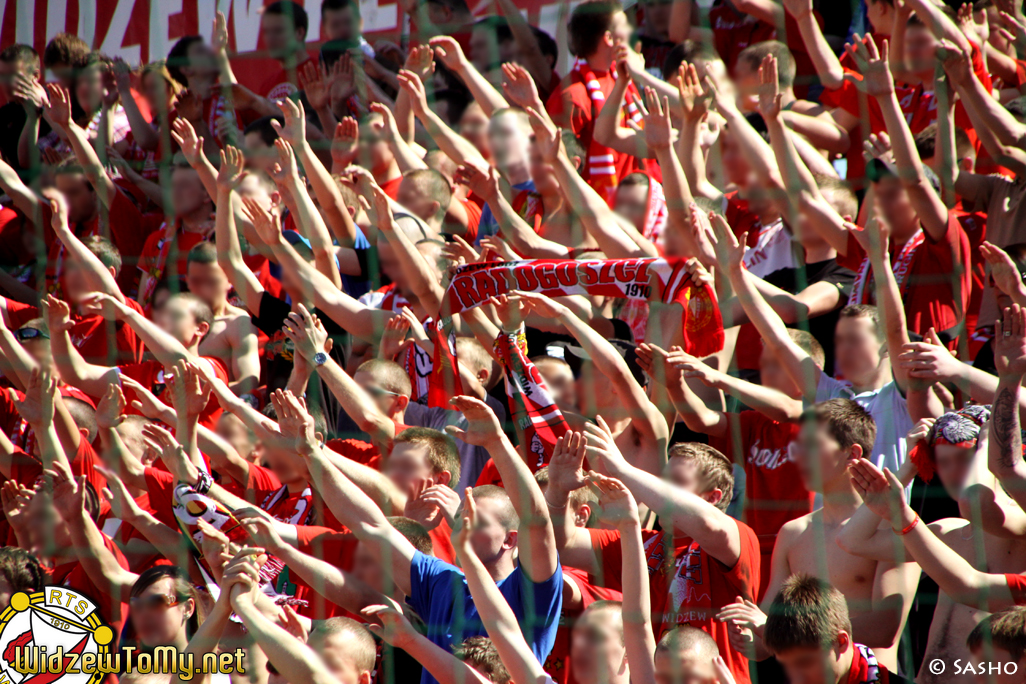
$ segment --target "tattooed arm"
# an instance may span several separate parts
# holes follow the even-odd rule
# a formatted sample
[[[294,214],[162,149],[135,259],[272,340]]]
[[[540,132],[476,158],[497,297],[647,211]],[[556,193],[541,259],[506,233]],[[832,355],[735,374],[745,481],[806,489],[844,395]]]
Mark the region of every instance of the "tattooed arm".
[[[994,345],[995,362],[999,378],[993,405],[988,452],[988,465],[1012,498],[1021,506],[1026,505],[1026,463],[1023,459],[1018,404],[1020,388],[1026,369],[1026,310],[1016,305],[1005,309],[995,332]]]

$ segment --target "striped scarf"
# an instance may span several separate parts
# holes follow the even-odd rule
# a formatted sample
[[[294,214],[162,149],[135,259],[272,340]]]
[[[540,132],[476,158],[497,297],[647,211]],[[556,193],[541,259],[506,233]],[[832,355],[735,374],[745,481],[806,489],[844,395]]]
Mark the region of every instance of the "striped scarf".
[[[903,298],[907,289],[912,262],[916,253],[925,240],[923,230],[919,229],[915,235],[903,246],[893,263],[892,268],[900,292]],[[855,280],[848,304],[870,304],[873,298],[872,276],[870,260],[868,254],[863,260]]]
[[[616,155],[615,151],[597,142],[593,134],[587,153],[588,183],[611,205],[619,182],[616,171]],[[578,73],[586,88],[592,104],[592,122],[597,119],[606,99],[597,76],[585,60],[578,59],[573,68]],[[623,114],[624,120],[630,119],[640,126],[644,119],[636,102],[640,100],[640,95],[632,82],[627,89]],[[609,73],[612,78],[616,78],[615,68],[610,68]]]

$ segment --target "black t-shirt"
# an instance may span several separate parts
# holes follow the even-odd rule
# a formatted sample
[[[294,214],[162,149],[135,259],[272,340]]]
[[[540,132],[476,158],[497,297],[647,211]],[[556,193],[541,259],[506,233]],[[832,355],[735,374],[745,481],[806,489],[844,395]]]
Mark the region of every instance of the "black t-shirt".
[[[264,292],[261,299],[259,315],[251,315],[253,325],[270,338],[263,350],[262,366],[264,370],[263,380],[269,392],[286,387],[293,367],[294,346],[281,330],[292,308],[288,303]],[[322,407],[328,431],[333,436],[335,432],[341,406],[330,390],[315,374],[307,387],[307,405],[312,406],[318,404]],[[331,318],[315,310],[334,344],[330,355],[341,367],[345,368],[344,342],[348,333]]]
[[[21,133],[27,120],[27,115],[23,106],[17,102],[9,102],[0,108],[0,152],[9,165],[17,169],[21,167],[18,162],[18,144]],[[51,129],[49,125],[44,118],[40,117],[40,123],[39,138],[49,134]]]
[[[825,352],[825,372],[834,376],[834,334],[840,311],[849,297],[855,277],[854,272],[838,264],[834,258],[824,261],[806,264],[804,268],[788,268],[777,270],[765,277],[766,282],[795,295],[816,283],[825,282],[835,285],[841,292],[840,305],[833,311],[808,320],[808,330],[822,346]],[[804,322],[790,326],[804,329]]]

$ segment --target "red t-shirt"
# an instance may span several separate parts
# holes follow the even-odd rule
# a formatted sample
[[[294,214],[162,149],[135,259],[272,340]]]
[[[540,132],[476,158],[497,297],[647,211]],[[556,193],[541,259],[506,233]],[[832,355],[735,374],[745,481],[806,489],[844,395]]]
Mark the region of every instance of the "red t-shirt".
[[[79,444],[78,450],[70,456],[71,470],[75,476],[85,476],[100,498],[101,507],[109,505],[101,494],[106,486],[106,480],[95,467],[104,464],[91,445],[83,437]],[[43,466],[41,461],[31,454],[26,453],[24,457],[13,459],[10,479],[30,488],[43,473]]]
[[[1026,605],[1026,576],[1017,574],[1005,574],[1007,584],[1011,592],[1016,605]]]
[[[726,663],[739,684],[749,684],[748,661],[745,655],[734,650],[730,644],[727,625],[714,619],[715,613],[741,596],[755,601],[760,574],[759,542],[753,530],[741,521],[735,521],[740,534],[740,557],[731,569],[707,555],[696,542],[686,537],[675,538],[663,532],[643,530],[642,535],[649,569],[652,607],[656,640],[670,629],[682,624],[690,624],[707,632],[714,638]],[[610,589],[621,590],[622,556],[619,531],[589,530],[593,547],[600,552],[603,577],[592,580]]]
[[[380,186],[387,196],[393,200],[398,201],[398,194],[399,188],[403,179],[401,175],[391,180],[387,181]]]
[[[725,204],[724,217],[738,239],[747,232],[747,247],[755,247],[758,243],[759,234],[763,227],[759,216],[751,210],[748,201],[740,197],[737,190],[724,194]],[[762,348],[761,339],[754,325],[749,322],[740,326],[739,334],[735,347],[735,359],[739,369],[758,370]]]
[[[297,549],[301,552],[324,561],[344,571],[352,571],[355,550],[359,542],[355,536],[347,532],[341,532],[328,528],[316,526],[297,525]],[[279,576],[276,583],[276,588],[279,592],[307,601],[308,605],[297,608],[297,612],[312,619],[325,619],[337,616],[352,616],[342,608],[327,599],[312,586],[286,567]]]
[[[583,149],[589,154],[593,136],[594,123],[597,113],[579,70],[573,68],[561,82],[561,87],[552,93],[546,104],[546,108],[556,125],[571,129],[577,137]],[[613,157],[617,179],[622,179],[632,172],[642,170],[644,166],[636,157],[609,149]],[[602,92],[608,98],[614,87],[615,79],[609,71],[594,71]],[[587,180],[589,176],[588,165],[586,161],[581,167],[581,176]]]
[[[436,527],[428,531],[428,536],[430,537],[432,545],[432,555],[441,560],[452,565],[456,565],[456,556],[454,548],[451,541],[452,529],[448,522],[443,518]]]
[[[562,566],[564,581],[572,581],[579,589],[582,595],[582,611],[569,612],[564,608],[553,646],[543,668],[557,684],[578,684],[573,675],[571,659],[571,642],[573,625],[577,617],[594,602],[600,600],[622,601],[622,592],[598,586],[591,582],[587,572],[580,569]]]
[[[112,628],[114,635],[114,646],[118,642],[128,611],[128,605],[117,598],[112,596],[105,590],[101,590],[92,582],[79,562],[75,561],[58,565],[51,570],[51,583],[67,587],[81,593],[94,600],[103,619]],[[127,570],[129,566],[126,558],[114,542],[107,536],[103,535],[105,547],[115,556],[119,565]],[[113,620],[114,612],[112,608],[120,602],[120,620]]]
[[[177,519],[174,513],[173,493],[176,482],[174,476],[166,470],[154,467],[146,467],[143,474],[146,482],[149,499],[150,512],[160,521],[174,528],[178,527]]]
[[[126,363],[135,363],[142,360],[143,344],[131,326],[122,321],[110,322],[100,315],[83,316],[72,313],[71,320],[73,325],[69,332],[71,343],[87,362],[94,365],[111,366]],[[29,321],[42,315],[39,308],[6,299],[8,327],[14,331]],[[125,304],[140,313],[144,313],[142,309],[134,300],[126,297]],[[110,348],[111,339],[108,333],[113,328],[114,350]]]
[[[744,505],[744,519],[756,534],[759,540],[762,568],[769,568],[773,549],[779,530],[785,523],[811,512],[813,507],[814,494],[806,489],[798,467],[789,454],[789,445],[797,436],[801,426],[797,423],[783,423],[775,421],[754,410],[746,410],[732,416],[727,437],[710,437],[710,444],[728,456],[731,461],[744,463],[745,472]],[[759,601],[764,594],[770,573],[764,572],[760,576]]]
[[[468,243],[473,244],[476,242],[478,234],[480,221],[482,214],[483,206],[469,198],[465,198],[460,201],[466,211],[468,219],[468,224],[466,234],[462,236]]]
[[[257,93],[273,101],[290,97],[300,91],[298,81],[298,67],[306,63],[306,59],[302,64],[297,64],[295,69],[287,70],[281,65],[276,70],[266,77]],[[309,53],[308,59],[314,58]]]
[[[140,363],[123,365],[118,367],[119,372],[135,380],[148,389],[158,398],[167,405],[171,406],[171,399],[164,380],[164,365],[154,359]],[[216,429],[216,424],[222,412],[222,408],[216,398],[212,394],[207,405],[199,417],[199,424],[212,430]],[[216,376],[225,383],[229,382],[227,368],[220,359],[205,356],[200,358],[210,363]],[[135,395],[129,388],[125,388],[126,398],[130,402]],[[137,413],[130,403],[125,412],[132,414]]]
[[[979,251],[980,245],[986,238],[986,229],[987,215],[985,211],[965,211],[960,203],[952,210],[967,238],[970,250],[971,278],[972,288],[965,317],[967,334],[971,340],[978,324],[979,314],[986,281],[986,263]]]
[[[936,242],[924,230],[924,240],[912,257],[908,274],[901,289],[908,329],[923,336],[931,326],[941,333],[960,324],[967,306],[971,289],[970,245],[967,237],[954,213],[949,212],[948,227],[943,238]],[[847,255],[837,257],[837,263],[859,273],[865,254],[854,235],[849,234]],[[892,267],[898,268],[898,252],[892,243],[890,252]],[[867,291],[872,298],[871,283],[866,282]]]
[[[165,229],[157,230],[149,235],[142,250],[137,269],[158,279],[176,277],[183,280],[187,274],[188,257],[189,251],[196,245],[207,240],[210,236],[200,233],[183,231],[179,225],[172,243],[166,247],[166,254],[162,257],[162,253],[165,249]]]
[[[245,498],[250,499],[258,506],[277,520],[286,524],[299,525],[309,524],[313,519],[313,498],[311,489],[307,487],[297,493],[290,491],[270,469],[256,464],[250,464]]]

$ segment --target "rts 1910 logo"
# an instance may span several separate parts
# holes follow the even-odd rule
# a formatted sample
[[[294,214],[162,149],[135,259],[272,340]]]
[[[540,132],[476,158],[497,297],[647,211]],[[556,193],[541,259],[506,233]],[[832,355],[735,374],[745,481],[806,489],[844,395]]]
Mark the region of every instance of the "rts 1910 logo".
[[[90,598],[65,587],[52,586],[31,594],[17,592],[11,598],[10,605],[0,615],[0,684],[97,684],[106,674],[119,672],[117,660],[112,654],[113,630],[102,622],[96,605]]]

